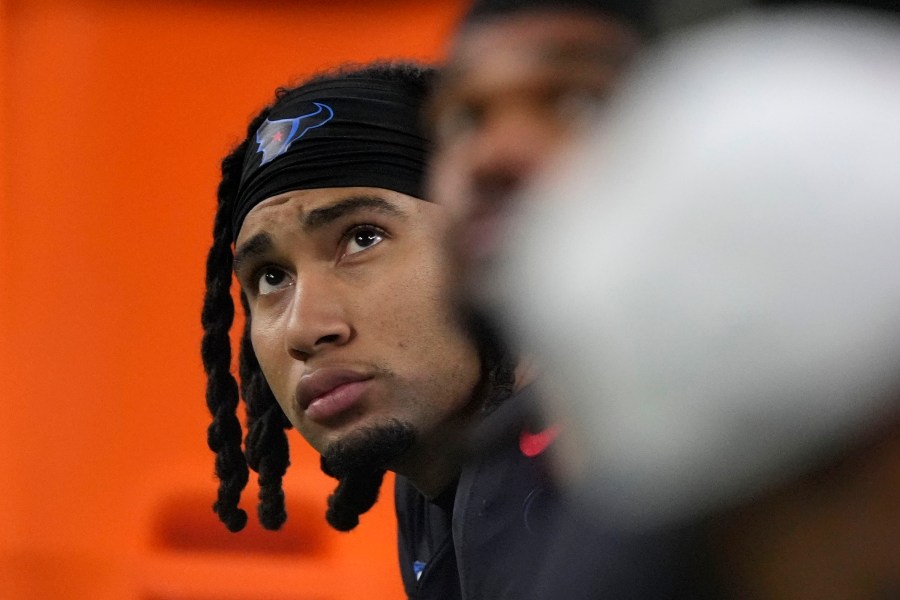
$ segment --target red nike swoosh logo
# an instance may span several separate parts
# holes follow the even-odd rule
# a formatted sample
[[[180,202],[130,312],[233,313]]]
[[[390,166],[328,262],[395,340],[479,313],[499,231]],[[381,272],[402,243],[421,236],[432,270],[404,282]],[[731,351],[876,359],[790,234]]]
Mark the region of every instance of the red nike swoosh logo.
[[[539,455],[545,451],[558,435],[562,428],[560,425],[553,425],[539,432],[532,432],[524,430],[520,433],[519,444],[520,449],[523,454],[528,457],[534,457]]]

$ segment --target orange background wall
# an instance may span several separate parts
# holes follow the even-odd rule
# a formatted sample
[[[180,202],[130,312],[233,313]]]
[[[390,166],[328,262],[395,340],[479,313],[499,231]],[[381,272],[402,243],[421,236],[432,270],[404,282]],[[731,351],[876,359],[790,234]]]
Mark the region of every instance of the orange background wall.
[[[324,502],[334,483],[319,472],[316,458],[293,433],[293,463],[286,482],[290,512],[288,529],[275,535],[252,529],[236,536],[225,533],[209,510],[215,491],[211,453],[205,446],[204,380],[198,354],[204,258],[210,239],[219,161],[240,138],[251,115],[270,99],[275,86],[343,61],[399,56],[438,59],[462,6],[462,1],[318,1],[294,2],[218,0],[0,0],[0,469],[0,599],[58,599],[213,600],[401,598],[397,572],[390,486],[356,532],[341,536],[324,526]],[[255,491],[251,484],[243,503],[252,510]]]

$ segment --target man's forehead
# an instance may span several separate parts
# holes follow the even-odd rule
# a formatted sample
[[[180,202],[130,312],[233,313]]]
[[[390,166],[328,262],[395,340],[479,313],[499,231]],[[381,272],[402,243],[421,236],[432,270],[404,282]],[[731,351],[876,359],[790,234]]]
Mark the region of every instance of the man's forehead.
[[[346,215],[363,211],[371,212],[405,219],[409,212],[420,205],[421,201],[401,193],[379,188],[325,188],[287,192],[267,199],[256,206],[249,212],[240,231],[236,245],[258,233],[282,226],[309,232],[329,224]]]
[[[304,202],[298,201],[296,192],[288,192],[265,199],[255,206],[248,212],[237,238],[237,246],[244,239],[248,238],[259,231],[263,226],[284,220],[288,215],[302,213],[306,210]]]
[[[519,13],[472,24],[462,31],[458,36],[450,57],[450,67],[480,62],[498,55],[516,54],[520,57],[541,56],[568,58],[580,58],[593,56],[603,49],[601,56],[609,54],[615,56],[637,45],[637,34],[631,27],[611,17],[583,11],[553,11],[549,10]]]
[[[284,205],[289,203],[295,196],[296,192],[291,191],[267,198],[260,202],[248,212],[248,216],[264,211],[267,209]]]
[[[498,79],[512,79],[525,76],[539,70],[558,70],[576,67],[595,66],[599,68],[617,67],[630,57],[637,46],[636,38],[623,26],[590,18],[585,21],[569,20],[570,15],[564,20],[557,20],[542,27],[540,21],[525,19],[477,24],[461,36],[448,64],[443,79],[446,87],[479,83],[498,83]]]

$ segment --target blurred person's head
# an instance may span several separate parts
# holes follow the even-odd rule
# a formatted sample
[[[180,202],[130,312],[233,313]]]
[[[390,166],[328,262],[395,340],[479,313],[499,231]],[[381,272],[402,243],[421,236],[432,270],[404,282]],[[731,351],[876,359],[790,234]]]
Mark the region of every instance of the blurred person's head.
[[[900,24],[880,14],[806,7],[792,11],[761,12],[696,32],[665,47],[637,73],[583,148],[571,155],[567,166],[533,191],[508,248],[509,271],[500,282],[526,346],[540,352],[556,413],[564,415],[571,443],[563,454],[569,488],[583,500],[584,513],[607,528],[640,533],[694,525],[706,531],[702,568],[721,577],[722,597],[777,598],[888,598],[900,592],[900,296],[900,168]]]
[[[641,43],[649,22],[647,0],[518,0],[477,0],[466,14],[453,40],[449,60],[429,107],[428,116],[436,136],[437,147],[430,177],[434,200],[449,207],[459,225],[453,237],[454,251],[466,271],[480,269],[494,260],[500,233],[516,191],[547,165],[605,102]]]
[[[213,244],[208,257],[202,356],[208,376],[207,400],[213,419],[208,436],[221,486],[214,510],[232,531],[243,528],[247,516],[237,505],[250,468],[260,473],[259,519],[266,528],[278,528],[285,519],[282,479],[289,462],[285,429],[293,426],[322,457],[322,469],[340,481],[328,504],[327,520],[337,529],[350,530],[375,502],[385,469],[404,474],[427,495],[435,495],[456,476],[458,432],[480,414],[503,371],[490,343],[459,318],[451,304],[444,247],[447,208],[424,200],[423,179],[430,142],[421,129],[421,107],[436,73],[413,64],[376,64],[318,75],[295,88],[278,90],[275,101],[250,122],[245,140],[223,160]],[[230,331],[234,310],[230,288],[234,276],[238,280],[246,319],[240,354],[240,389],[231,372]],[[246,452],[241,448],[242,428],[235,411],[241,396],[247,404]]]

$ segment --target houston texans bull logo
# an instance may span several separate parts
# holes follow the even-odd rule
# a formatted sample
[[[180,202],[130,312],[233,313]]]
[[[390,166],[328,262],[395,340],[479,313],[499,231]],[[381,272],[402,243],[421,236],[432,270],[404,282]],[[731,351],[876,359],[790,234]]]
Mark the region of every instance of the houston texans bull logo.
[[[292,118],[271,121],[267,119],[257,131],[256,138],[258,145],[258,150],[262,155],[261,166],[287,151],[293,142],[301,138],[310,130],[321,126],[331,120],[334,114],[332,109],[327,105],[316,102],[312,102],[316,109],[307,114]]]

